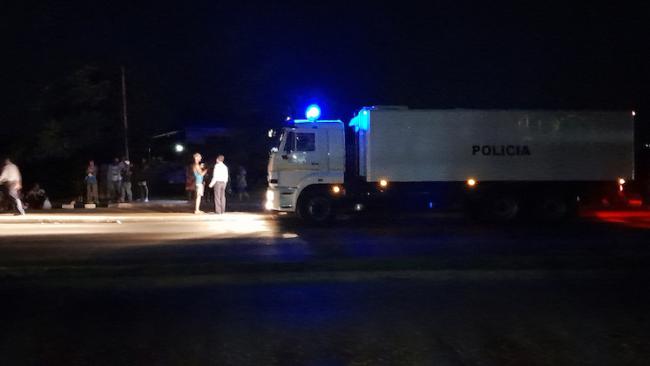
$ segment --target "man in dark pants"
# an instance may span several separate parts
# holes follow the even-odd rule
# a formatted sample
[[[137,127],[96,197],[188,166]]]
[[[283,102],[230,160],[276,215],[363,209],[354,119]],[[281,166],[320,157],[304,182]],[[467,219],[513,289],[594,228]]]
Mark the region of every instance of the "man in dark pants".
[[[219,155],[217,158],[212,177],[209,187],[214,189],[214,193],[215,213],[219,214],[223,214],[225,212],[226,204],[225,190],[228,180],[228,170],[227,166],[223,163],[224,159],[224,155]]]
[[[114,158],[113,163],[109,167],[108,171],[109,187],[109,200],[115,202],[119,202],[121,197],[122,171],[122,164],[118,158]]]

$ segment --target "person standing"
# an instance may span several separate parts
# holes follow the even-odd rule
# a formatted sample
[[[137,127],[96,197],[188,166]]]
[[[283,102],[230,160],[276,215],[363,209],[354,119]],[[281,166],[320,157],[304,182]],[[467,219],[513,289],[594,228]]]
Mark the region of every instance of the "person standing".
[[[194,214],[198,214],[203,213],[200,208],[201,199],[204,193],[204,184],[203,179],[207,172],[205,165],[201,163],[202,157],[198,152],[193,155],[194,161],[192,168],[193,175],[194,177],[196,194],[195,203],[195,207]]]
[[[193,169],[194,164],[193,163],[186,166],[186,173],[185,188],[187,196],[187,199],[188,203],[193,201],[196,187],[194,176]]]
[[[236,187],[239,201],[242,201],[242,198],[249,199],[249,195],[247,191],[247,173],[246,169],[242,166],[240,164],[236,178]]]
[[[110,178],[109,187],[109,193],[110,191],[109,197],[115,202],[119,201],[121,194],[121,185],[122,179],[121,170],[121,166],[119,158],[114,158],[113,163],[109,167],[109,180]]]
[[[133,174],[131,165],[129,160],[124,160],[124,163],[122,169],[121,197],[120,201],[124,202],[124,201],[128,202],[132,202],[132,176]]]
[[[13,199],[14,205],[16,209],[20,215],[25,215],[25,212],[22,203],[20,199],[20,191],[22,187],[22,178],[19,170],[17,166],[11,162],[10,158],[6,158],[4,166],[0,175],[0,184],[4,184],[7,185],[8,192],[9,196]]]
[[[144,158],[142,158],[141,163],[137,170],[138,171],[137,178],[137,183],[139,190],[140,195],[140,199],[144,202],[149,202],[149,190],[148,186],[149,166],[147,160]]]
[[[98,191],[97,172],[97,168],[93,160],[90,160],[87,167],[86,171],[86,175],[85,179],[87,192],[87,203],[98,203]]]
[[[228,175],[228,170],[227,166],[223,163],[225,159],[223,155],[219,155],[216,160],[216,162],[211,182],[209,186],[210,188],[214,188],[214,195],[215,213],[220,214],[224,214],[226,207],[226,200],[225,191],[229,176]]]

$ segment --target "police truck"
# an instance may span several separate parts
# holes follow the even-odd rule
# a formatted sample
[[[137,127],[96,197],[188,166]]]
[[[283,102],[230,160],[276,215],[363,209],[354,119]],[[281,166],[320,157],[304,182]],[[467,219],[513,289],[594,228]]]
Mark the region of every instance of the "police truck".
[[[580,203],[619,195],[635,176],[634,155],[634,111],[510,110],[441,109],[435,110],[414,109],[398,106],[378,106],[361,108],[347,124],[340,120],[320,119],[320,109],[314,104],[306,110],[307,119],[293,120],[281,130],[277,145],[272,149],[268,165],[268,185],[265,206],[268,210],[293,213],[306,220],[317,223],[327,222],[338,213],[380,209],[397,215],[404,210],[457,208],[467,210],[470,214],[501,221],[511,220],[524,215],[554,220],[572,216]]]

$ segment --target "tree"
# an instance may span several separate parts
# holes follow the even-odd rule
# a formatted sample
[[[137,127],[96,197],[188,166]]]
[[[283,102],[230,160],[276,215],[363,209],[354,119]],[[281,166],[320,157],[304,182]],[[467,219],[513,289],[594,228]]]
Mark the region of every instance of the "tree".
[[[92,154],[107,151],[111,152],[115,146],[120,146],[119,111],[118,99],[113,97],[116,93],[109,77],[93,66],[86,65],[64,78],[54,81],[43,88],[36,104],[36,120],[34,127],[36,143],[28,157],[34,160],[46,160],[52,158],[69,158],[79,154]]]

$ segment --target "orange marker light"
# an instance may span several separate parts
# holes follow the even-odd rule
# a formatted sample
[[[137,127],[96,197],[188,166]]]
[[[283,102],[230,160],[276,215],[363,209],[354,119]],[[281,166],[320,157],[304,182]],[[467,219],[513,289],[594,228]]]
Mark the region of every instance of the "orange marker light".
[[[475,187],[477,183],[477,181],[473,178],[469,178],[466,182],[466,184],[470,187]]]

